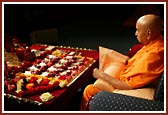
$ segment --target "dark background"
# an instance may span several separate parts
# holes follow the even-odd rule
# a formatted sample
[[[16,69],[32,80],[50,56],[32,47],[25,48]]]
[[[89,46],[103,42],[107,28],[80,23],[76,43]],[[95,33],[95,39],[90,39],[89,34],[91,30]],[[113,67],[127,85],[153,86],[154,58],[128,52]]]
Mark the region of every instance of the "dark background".
[[[164,4],[4,4],[4,33],[5,37],[8,34],[16,36],[21,39],[21,41],[25,42],[29,45],[33,44],[30,36],[31,32],[38,30],[43,30],[55,28],[57,29],[57,36],[53,36],[53,38],[54,39],[59,39],[54,41],[56,42],[49,41],[51,45],[59,45],[75,47],[85,48],[98,50],[98,46],[102,46],[110,48],[118,51],[122,53],[127,53],[128,49],[138,42],[135,36],[135,21],[142,15],[150,13],[154,13],[161,16],[162,19],[164,19]],[[13,100],[5,99],[5,110],[29,110],[30,105],[18,103]],[[79,110],[79,106],[81,101],[82,94],[84,87],[80,88],[71,100],[70,104],[66,106],[68,106],[69,110]],[[93,83],[92,78],[88,83]],[[48,36],[51,36],[50,33],[48,33]],[[48,40],[47,36],[43,36],[47,39]],[[129,19],[134,19],[130,21]]]
[[[35,30],[39,30],[55,28],[58,30],[57,37],[58,41],[50,43],[58,46],[59,45],[77,47],[93,49],[97,50],[99,45],[113,49],[123,53],[126,53],[130,47],[134,45],[137,41],[135,35],[134,36],[135,30],[135,26],[124,26],[125,21],[132,17],[136,19],[145,14],[151,13],[155,13],[159,15],[163,18],[164,14],[164,4],[4,4],[4,30],[5,34],[11,34],[19,37],[23,41],[28,43],[26,44],[31,44],[30,33]],[[153,10],[153,7],[157,9],[157,11]]]

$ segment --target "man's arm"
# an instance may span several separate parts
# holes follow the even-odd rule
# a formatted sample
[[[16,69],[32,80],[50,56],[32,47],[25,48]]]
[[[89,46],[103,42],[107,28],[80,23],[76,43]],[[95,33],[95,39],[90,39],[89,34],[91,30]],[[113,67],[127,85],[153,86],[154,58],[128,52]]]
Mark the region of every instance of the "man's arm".
[[[128,90],[132,89],[132,87],[123,82],[122,82],[119,80],[115,78],[110,76],[102,71],[98,70],[100,69],[95,68],[93,72],[93,76],[96,78],[98,78],[104,80],[113,86],[114,88],[119,89],[124,89]]]

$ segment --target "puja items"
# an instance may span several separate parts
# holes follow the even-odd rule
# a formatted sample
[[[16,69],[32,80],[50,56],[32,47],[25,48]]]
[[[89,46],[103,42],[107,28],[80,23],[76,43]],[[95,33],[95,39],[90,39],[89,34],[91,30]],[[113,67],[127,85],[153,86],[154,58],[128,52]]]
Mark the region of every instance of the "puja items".
[[[25,57],[18,66],[15,66],[11,67],[14,72],[13,73],[14,77],[11,77],[11,79],[6,79],[5,82],[5,90],[11,93],[20,97],[26,97],[32,95],[39,94],[47,92],[61,88],[67,87],[71,85],[90,65],[94,63],[94,59],[93,58],[84,56],[83,54],[76,49],[66,48],[62,48],[54,46],[37,44],[33,44],[32,46],[28,47],[29,51],[33,53],[35,57],[35,58],[31,60],[26,60]]]

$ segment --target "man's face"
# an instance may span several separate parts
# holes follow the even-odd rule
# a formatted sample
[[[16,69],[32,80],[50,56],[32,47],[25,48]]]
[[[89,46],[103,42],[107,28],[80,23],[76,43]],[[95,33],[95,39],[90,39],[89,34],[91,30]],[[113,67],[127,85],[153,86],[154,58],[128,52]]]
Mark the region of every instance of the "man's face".
[[[148,40],[147,39],[147,29],[143,26],[144,25],[139,22],[137,22],[136,25],[136,29],[135,36],[136,36],[138,41],[141,43],[146,44]]]

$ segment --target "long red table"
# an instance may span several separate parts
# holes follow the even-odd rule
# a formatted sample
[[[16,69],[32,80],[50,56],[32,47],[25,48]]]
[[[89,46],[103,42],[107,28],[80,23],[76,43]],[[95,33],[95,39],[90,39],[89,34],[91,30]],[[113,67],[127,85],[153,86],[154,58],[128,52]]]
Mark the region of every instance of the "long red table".
[[[86,49],[74,48],[60,47],[60,49],[70,49],[71,51],[79,49],[77,50],[82,53],[82,55],[89,57],[91,57],[95,60],[93,64],[80,75],[69,87],[59,88],[54,90],[50,92],[55,98],[53,100],[46,102],[42,102],[40,98],[40,94],[35,95],[24,98],[21,98],[11,94],[11,93],[5,90],[4,96],[11,99],[16,100],[23,103],[30,104],[30,110],[34,110],[36,106],[37,107],[41,109],[40,110],[59,110],[66,110],[68,108],[67,105],[67,104],[70,100],[75,94],[79,88],[83,86],[92,76],[92,73],[94,68],[98,68],[99,64],[98,59],[99,61],[99,55],[98,51],[94,50]]]

